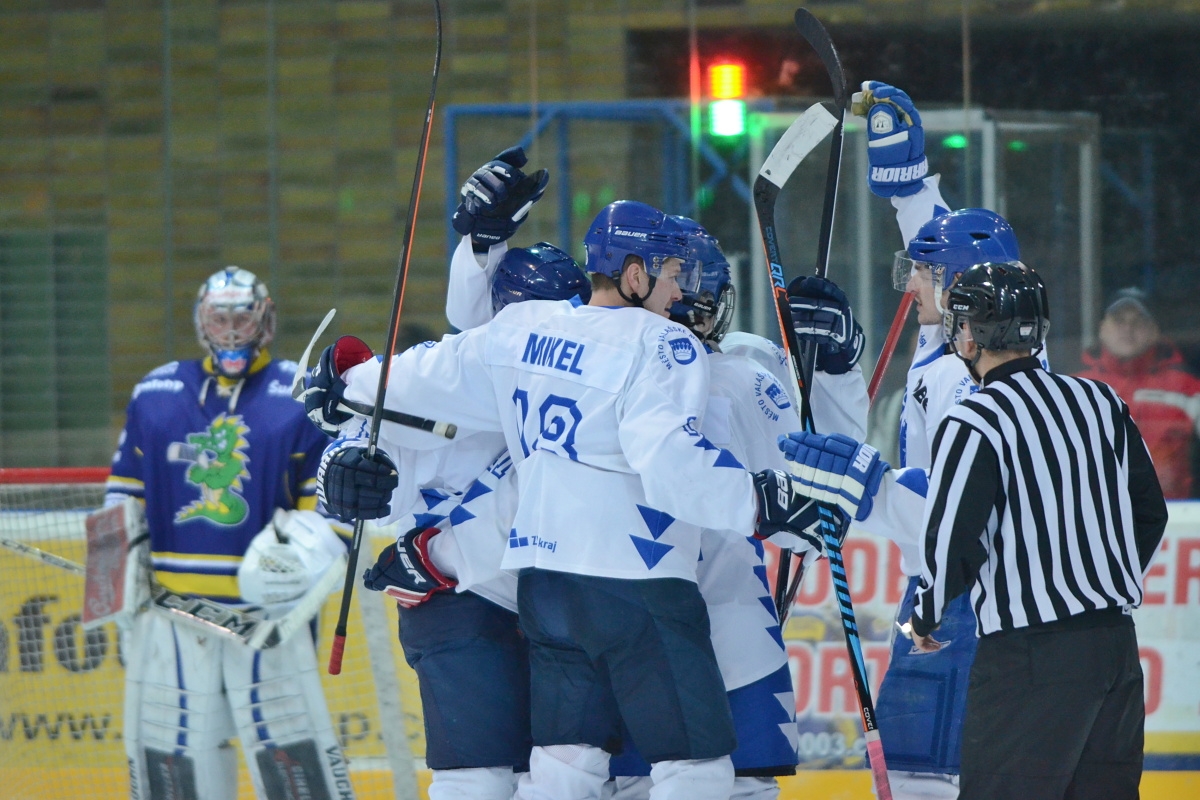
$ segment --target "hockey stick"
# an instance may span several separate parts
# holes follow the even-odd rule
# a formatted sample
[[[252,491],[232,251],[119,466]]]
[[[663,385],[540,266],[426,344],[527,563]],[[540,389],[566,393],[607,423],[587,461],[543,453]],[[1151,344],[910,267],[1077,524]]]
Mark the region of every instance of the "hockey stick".
[[[342,556],[296,603],[288,613],[277,620],[265,619],[251,612],[239,610],[211,600],[180,594],[159,586],[152,586],[150,594],[150,610],[202,632],[221,636],[258,650],[270,649],[285,642],[316,615],[333,589],[342,578],[346,557]],[[86,568],[81,564],[7,537],[0,537],[0,547],[63,570],[82,576],[86,576]]]
[[[384,420],[390,422],[426,431],[448,439],[453,439],[457,432],[457,426],[451,423],[444,423],[401,412],[385,409],[381,412]],[[291,389],[292,398],[301,402],[305,396],[304,381],[312,351],[316,343],[336,313],[336,309],[331,309],[324,318],[305,349],[299,361]],[[339,409],[366,416],[373,416],[374,408],[365,404],[343,399]]]
[[[860,708],[868,759],[879,800],[893,800],[872,700],[862,648],[845,569],[839,534],[839,525],[830,506],[820,505],[822,531],[852,668],[852,674]],[[843,123],[848,91],[844,72],[832,40],[824,26],[807,9],[799,8],[795,13],[794,21],[798,32],[812,46],[825,66],[832,85],[838,125],[834,129],[826,181],[824,204],[818,243],[817,275],[823,276],[827,270],[841,160]],[[781,626],[793,601],[803,575],[803,560],[785,598]],[[815,362],[815,352],[808,352],[805,357],[806,379],[810,379]],[[811,409],[802,404],[802,413],[807,409],[807,416],[801,418],[807,429],[812,430]]]
[[[442,21],[440,0],[434,0],[436,31],[436,43],[430,91],[416,162],[398,268],[386,345],[383,351],[375,401],[371,416],[371,423],[366,456],[371,460],[377,451],[380,430],[383,419],[383,406],[393,353],[397,337],[420,194],[428,149],[442,51]],[[363,539],[363,519],[355,521],[340,609],[330,654],[329,671],[331,675],[340,675],[358,558]]]
[[[914,298],[913,292],[905,292],[892,322],[880,355],[873,370],[868,387],[869,405],[873,405],[883,378],[887,370],[905,324],[908,313]]]

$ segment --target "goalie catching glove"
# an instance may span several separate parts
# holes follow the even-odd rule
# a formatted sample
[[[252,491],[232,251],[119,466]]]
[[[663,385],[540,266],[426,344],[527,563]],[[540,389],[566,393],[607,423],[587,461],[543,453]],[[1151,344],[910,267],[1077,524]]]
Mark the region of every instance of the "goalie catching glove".
[[[792,478],[780,470],[765,470],[753,475],[754,486],[759,512],[755,538],[769,541],[773,544],[800,553],[811,550],[821,557],[825,551],[820,525],[821,519],[819,503],[801,494]],[[847,528],[846,521],[838,511],[838,542],[843,541]]]
[[[345,546],[324,518],[312,511],[289,511],[277,509],[271,522],[253,538],[238,570],[238,591],[243,600],[250,603],[270,606],[298,599],[321,577],[346,550]]]
[[[873,447],[840,434],[822,435],[806,432],[799,432],[780,437],[779,444],[789,465],[799,492],[815,500],[836,505],[855,522],[865,520],[870,513],[884,473],[890,469],[890,465],[881,459],[878,451]]]
[[[528,176],[520,170],[528,161],[522,147],[511,147],[502,152],[494,159],[481,167],[465,182],[460,191],[460,203],[452,218],[452,227],[461,235],[470,235],[473,244],[491,246],[504,241],[513,236],[526,217],[532,205],[542,197],[549,179],[547,170],[541,169]]]
[[[323,351],[317,365],[312,368],[305,377],[304,390],[298,397],[304,404],[307,416],[319,428],[331,437],[340,434],[340,426],[351,419],[355,413],[342,404],[347,385],[342,377],[351,368],[367,361],[375,356],[366,343],[354,336],[343,336]]]
[[[433,562],[429,554],[430,540],[442,531],[435,527],[415,527],[399,538],[397,542],[385,547],[374,565],[363,574],[364,585],[370,590],[381,591],[395,600],[401,607],[412,608],[425,602],[435,593],[453,589],[457,584],[456,580],[443,574]]]

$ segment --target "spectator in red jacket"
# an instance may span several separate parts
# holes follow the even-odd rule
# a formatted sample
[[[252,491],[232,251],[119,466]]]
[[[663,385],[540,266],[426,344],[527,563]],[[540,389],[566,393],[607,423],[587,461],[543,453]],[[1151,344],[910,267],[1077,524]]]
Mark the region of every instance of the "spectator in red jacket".
[[[1165,497],[1172,499],[1190,498],[1200,494],[1200,483],[1193,474],[1193,465],[1198,452],[1197,438],[1200,434],[1200,379],[1188,372],[1176,346],[1162,336],[1146,294],[1137,288],[1121,289],[1107,308],[1099,329],[1099,346],[1083,353],[1083,361],[1087,368],[1080,376],[1107,382],[1128,405],[1150,451]]]

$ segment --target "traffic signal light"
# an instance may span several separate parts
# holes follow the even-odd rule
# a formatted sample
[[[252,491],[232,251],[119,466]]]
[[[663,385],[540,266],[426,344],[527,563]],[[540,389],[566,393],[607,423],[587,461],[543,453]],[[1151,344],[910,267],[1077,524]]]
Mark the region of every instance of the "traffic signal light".
[[[715,136],[737,136],[745,133],[746,121],[745,97],[746,89],[745,83],[746,71],[744,64],[733,62],[723,61],[709,65],[708,72],[711,102],[709,108],[710,120],[710,132]]]

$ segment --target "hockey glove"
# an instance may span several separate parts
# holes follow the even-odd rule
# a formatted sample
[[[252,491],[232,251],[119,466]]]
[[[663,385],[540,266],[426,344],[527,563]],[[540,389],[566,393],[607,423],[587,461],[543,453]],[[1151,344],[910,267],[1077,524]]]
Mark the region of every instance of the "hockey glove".
[[[341,425],[352,418],[353,412],[346,409],[341,405],[347,385],[341,376],[352,367],[370,360],[374,356],[369,346],[357,337],[343,336],[323,351],[318,363],[305,377],[304,390],[298,399],[304,403],[307,416],[319,428],[330,436],[338,436]]]
[[[759,511],[755,537],[797,552],[803,552],[811,549],[820,554],[824,554],[824,546],[819,528],[820,516],[818,503],[800,494],[792,479],[781,470],[765,470],[753,475],[755,490]]]
[[[779,446],[789,464],[798,491],[813,499],[838,506],[854,521],[863,521],[870,513],[884,473],[890,469],[888,463],[880,459],[879,452],[871,446],[840,434],[822,435],[806,432],[799,432],[780,437]]]
[[[364,585],[370,590],[382,591],[404,608],[412,608],[428,600],[434,593],[451,589],[457,585],[457,581],[444,575],[434,564],[428,553],[430,539],[442,532],[437,527],[415,527],[406,533],[395,543],[384,548],[375,564],[363,574]]]
[[[831,375],[845,374],[856,365],[864,350],[865,340],[861,327],[854,318],[847,296],[833,281],[817,276],[806,276],[794,280],[788,288],[788,295],[794,329],[799,340],[814,343],[817,347],[816,369]]]
[[[373,459],[366,458],[367,449],[351,441],[336,442],[323,454],[318,474],[318,495],[329,514],[344,522],[350,523],[357,519],[380,519],[391,515],[390,500],[399,483],[395,465],[387,455],[377,450]]]
[[[528,161],[522,147],[512,147],[502,152],[494,159],[481,167],[465,182],[460,191],[460,203],[452,218],[452,227],[461,235],[470,235],[475,245],[494,245],[513,236],[526,217],[530,209],[542,196],[549,181],[548,170],[542,169],[528,176],[520,170]]]
[[[924,150],[924,133],[920,115],[908,95],[898,88],[876,81],[867,81],[862,83],[862,91],[854,94],[853,113],[867,116],[868,155],[870,167],[868,184],[871,191],[880,197],[909,196],[920,191],[928,171],[928,164]]]

